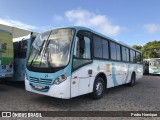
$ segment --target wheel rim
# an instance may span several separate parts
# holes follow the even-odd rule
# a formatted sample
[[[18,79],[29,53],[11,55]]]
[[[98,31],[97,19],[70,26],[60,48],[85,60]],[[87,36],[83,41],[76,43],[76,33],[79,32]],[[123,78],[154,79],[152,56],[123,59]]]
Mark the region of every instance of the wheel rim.
[[[100,82],[98,82],[96,86],[96,91],[97,95],[101,95],[103,91],[103,84]]]

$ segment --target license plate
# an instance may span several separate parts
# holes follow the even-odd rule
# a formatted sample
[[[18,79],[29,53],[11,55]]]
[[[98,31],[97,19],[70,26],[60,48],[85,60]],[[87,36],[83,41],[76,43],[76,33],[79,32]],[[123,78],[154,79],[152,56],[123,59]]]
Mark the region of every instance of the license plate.
[[[33,86],[37,89],[42,89],[43,87],[39,85],[38,85]]]

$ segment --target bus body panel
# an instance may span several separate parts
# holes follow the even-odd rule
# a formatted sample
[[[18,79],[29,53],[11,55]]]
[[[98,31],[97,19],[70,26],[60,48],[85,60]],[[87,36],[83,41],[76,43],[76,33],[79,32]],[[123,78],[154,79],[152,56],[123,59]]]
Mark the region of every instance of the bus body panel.
[[[80,68],[74,72],[72,73],[71,86],[71,97],[74,97],[80,95],[86,94],[92,91],[90,89],[90,84],[94,82],[93,81],[92,77],[89,76],[88,71],[88,70],[92,70],[92,64],[88,64],[90,65],[82,66],[84,67]]]
[[[83,68],[80,68],[74,72],[72,73],[71,88],[71,97],[73,97],[89,93],[93,92],[93,87],[96,76],[100,73],[104,73],[106,76],[107,80],[107,84],[106,88],[109,88],[124,84],[128,83],[130,82],[132,73],[135,72],[136,76],[136,80],[142,78],[143,74],[143,66],[139,64],[131,64],[118,62],[104,61],[98,60],[94,60],[93,63],[90,64],[82,67]],[[92,70],[93,72],[91,76],[88,74],[88,70]]]
[[[24,59],[15,58],[14,61],[14,74],[13,79],[10,80],[19,81],[24,81],[25,75],[26,61],[28,60]]]
[[[13,76],[13,45],[12,38],[12,34],[6,31],[0,30],[0,78],[11,77]]]
[[[94,62],[79,69],[72,73],[72,79],[69,75],[65,81],[58,85],[54,85],[54,80],[64,72],[64,70],[54,73],[39,73],[27,71],[28,75],[30,75],[28,79],[32,78],[33,77],[36,79],[46,79],[45,77],[46,75],[48,76],[47,79],[51,79],[53,80],[52,85],[50,85],[48,91],[39,91],[34,89],[33,87],[36,85],[41,85],[43,88],[45,85],[33,82],[32,80],[32,82],[29,80],[25,80],[25,82],[26,90],[40,94],[46,95],[59,98],[67,99],[85,94],[93,92],[93,86],[95,79],[99,72],[100,73],[105,73],[105,74],[107,78],[107,84],[106,88],[109,88],[124,84],[128,83],[130,82],[132,73],[135,72],[136,74],[136,80],[139,80],[137,79],[142,78],[143,72],[143,70],[142,65],[136,64],[130,65],[126,63],[120,63],[105,61],[102,62],[98,60],[95,60]],[[91,70],[92,68],[93,72],[92,76],[89,76],[88,71],[89,70]],[[125,74],[119,74],[119,70],[120,71]],[[109,68],[105,67],[109,65],[110,66]],[[38,78],[35,78],[35,73]]]

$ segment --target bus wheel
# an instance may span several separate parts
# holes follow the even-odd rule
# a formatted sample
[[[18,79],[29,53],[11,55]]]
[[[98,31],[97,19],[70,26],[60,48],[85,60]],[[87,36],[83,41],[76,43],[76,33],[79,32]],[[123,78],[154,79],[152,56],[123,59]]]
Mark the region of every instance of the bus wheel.
[[[135,78],[135,73],[132,73],[131,80],[129,84],[130,86],[134,86],[135,84],[136,76]]]
[[[105,84],[103,78],[99,77],[97,77],[94,83],[93,91],[92,96],[93,99],[99,99],[103,96],[105,89]]]

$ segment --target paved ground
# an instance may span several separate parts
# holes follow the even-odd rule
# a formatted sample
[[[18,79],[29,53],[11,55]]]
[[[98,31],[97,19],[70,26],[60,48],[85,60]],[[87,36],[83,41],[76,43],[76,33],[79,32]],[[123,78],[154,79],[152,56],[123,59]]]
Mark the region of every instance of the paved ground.
[[[138,80],[136,84],[134,87],[130,87],[126,85],[121,86],[113,88],[107,90],[103,98],[99,100],[93,100],[88,96],[90,95],[85,95],[74,98],[67,100],[59,99],[41,95],[25,91],[24,84],[23,82],[19,83],[7,82],[5,83],[1,82],[0,85],[0,111],[15,111],[13,110],[22,111],[63,111],[93,111],[144,111],[160,111],[160,76],[144,76],[139,82]]]

